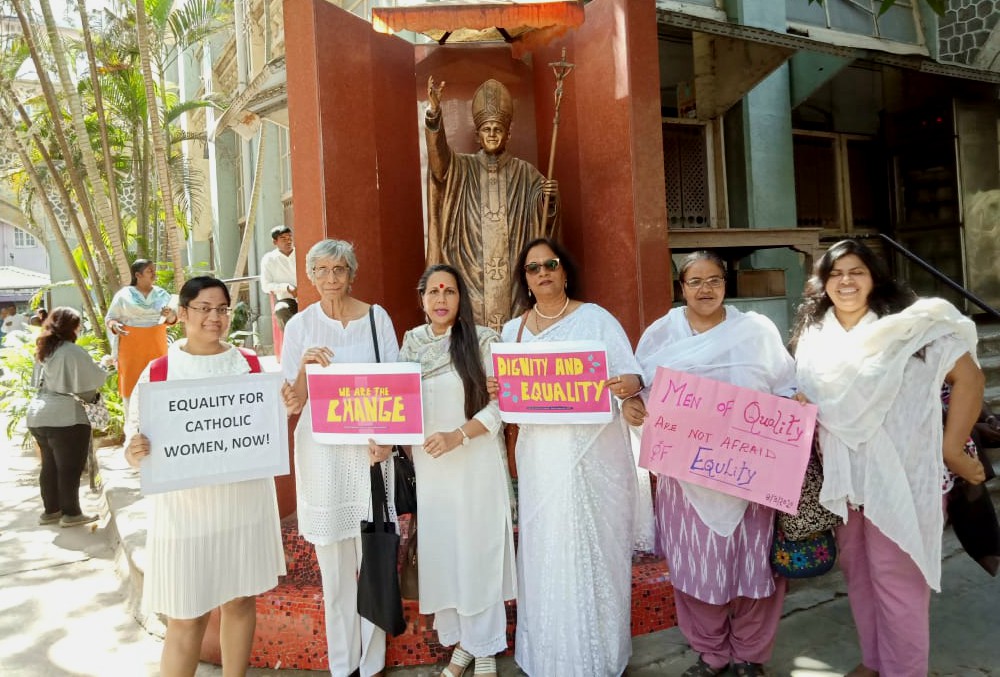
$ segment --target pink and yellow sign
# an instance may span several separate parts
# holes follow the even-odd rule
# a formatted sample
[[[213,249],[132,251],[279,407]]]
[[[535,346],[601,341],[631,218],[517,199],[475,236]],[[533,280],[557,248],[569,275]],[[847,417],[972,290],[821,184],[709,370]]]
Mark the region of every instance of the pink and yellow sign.
[[[802,405],[796,401],[661,367],[657,371],[647,403],[648,416],[643,427],[639,465],[652,471],[768,506],[792,514],[797,513],[802,483],[811,448],[817,408],[813,405]]]
[[[382,444],[423,444],[422,396],[419,363],[361,363],[357,364],[333,364],[326,367],[308,364],[306,368],[313,439],[322,444],[364,444],[371,438]]]
[[[610,395],[604,386],[608,376],[606,352],[603,344],[596,341],[569,341],[563,342],[515,343],[497,343],[492,345],[492,357],[495,376],[499,385],[498,401],[502,419],[506,422],[554,424],[577,423],[606,423],[612,419]]]

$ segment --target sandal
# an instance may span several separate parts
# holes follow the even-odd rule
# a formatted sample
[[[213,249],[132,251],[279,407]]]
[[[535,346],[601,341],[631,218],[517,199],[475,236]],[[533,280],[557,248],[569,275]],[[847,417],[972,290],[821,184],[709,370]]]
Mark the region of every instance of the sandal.
[[[727,667],[719,668],[714,668],[709,665],[700,657],[698,661],[683,673],[681,677],[713,677],[720,675],[726,671]]]
[[[468,667],[472,662],[474,657],[459,646],[456,646],[449,661],[449,665],[444,668],[440,674],[440,677],[462,677]],[[451,667],[453,665],[460,669],[458,673],[453,672]]]
[[[475,658],[474,675],[497,675],[497,670],[495,658],[496,657],[491,656],[487,657],[479,657]]]
[[[762,664],[749,662],[735,662],[732,666],[734,674],[738,677],[765,677],[766,673]]]

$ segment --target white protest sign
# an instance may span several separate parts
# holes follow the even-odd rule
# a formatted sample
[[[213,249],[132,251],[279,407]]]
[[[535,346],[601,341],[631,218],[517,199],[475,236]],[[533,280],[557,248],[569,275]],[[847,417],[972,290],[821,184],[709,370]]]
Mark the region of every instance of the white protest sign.
[[[201,379],[139,383],[141,432],[150,439],[151,455],[140,464],[141,492],[146,495],[181,489],[284,475],[289,473],[286,412],[279,393],[283,380],[281,374],[254,374]]]

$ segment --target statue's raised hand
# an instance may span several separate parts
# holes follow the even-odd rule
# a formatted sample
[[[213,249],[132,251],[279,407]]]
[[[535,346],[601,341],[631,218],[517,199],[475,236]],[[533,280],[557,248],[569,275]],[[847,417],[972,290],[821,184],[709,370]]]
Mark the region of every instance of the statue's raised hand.
[[[439,111],[441,95],[446,84],[443,80],[439,84],[435,84],[433,77],[431,75],[428,79],[427,91],[429,107],[428,112],[434,115]]]

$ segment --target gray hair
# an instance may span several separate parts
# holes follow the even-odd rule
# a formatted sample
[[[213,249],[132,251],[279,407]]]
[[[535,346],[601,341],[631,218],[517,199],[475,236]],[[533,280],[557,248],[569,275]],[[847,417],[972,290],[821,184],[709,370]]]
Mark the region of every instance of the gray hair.
[[[722,258],[715,252],[710,250],[698,250],[687,255],[682,261],[680,265],[678,279],[683,282],[687,271],[691,267],[696,263],[700,261],[708,261],[719,267],[724,277],[727,271],[726,265]]]
[[[358,268],[358,263],[352,244],[346,241],[334,239],[325,239],[318,242],[311,247],[306,256],[306,265],[308,278],[314,281],[312,271],[319,259],[329,258],[335,260],[342,259],[350,270],[350,279],[354,278]]]

